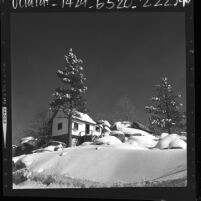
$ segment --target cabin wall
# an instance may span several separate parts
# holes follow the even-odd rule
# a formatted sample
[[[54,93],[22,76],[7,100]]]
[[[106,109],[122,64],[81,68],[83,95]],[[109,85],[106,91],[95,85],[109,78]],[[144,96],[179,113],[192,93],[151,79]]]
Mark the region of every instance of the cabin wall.
[[[93,136],[94,135],[99,137],[102,133],[102,128],[100,128],[100,127],[96,125],[97,126],[94,126]],[[99,130],[96,130],[96,127],[99,127]]]
[[[87,133],[85,133],[86,129],[86,125],[87,123],[74,119],[72,125],[72,134],[75,135],[79,136],[83,136]],[[95,130],[95,126],[91,124],[87,124],[89,125],[89,134],[93,134],[94,130]],[[77,126],[73,125],[76,123],[78,125],[78,129],[76,131],[75,127]]]
[[[68,119],[66,118],[60,118],[56,117],[58,118],[54,118],[53,122],[52,131],[52,136],[55,136],[64,135],[68,133]],[[62,124],[62,128],[60,129],[58,129],[58,125],[61,124]]]
[[[93,135],[100,136],[101,134],[101,127],[98,132],[96,128],[97,126],[90,123],[82,121],[78,119],[72,119],[72,136],[78,136]],[[64,135],[68,135],[68,119],[66,115],[63,111],[58,111],[58,112],[54,118],[53,120],[52,131],[52,137],[54,137],[59,136],[63,138],[62,136]],[[90,133],[86,134],[86,127],[87,123],[89,126],[89,132]]]
[[[85,123],[75,120],[73,120],[72,127],[72,135],[81,136],[85,135]],[[78,125],[78,130],[75,129],[75,125],[73,124],[77,123]]]
[[[52,132],[52,136],[57,136],[64,135],[68,134],[68,119],[65,117],[55,117],[53,121]],[[86,129],[86,125],[87,123],[77,120],[73,119],[72,122],[72,135],[79,136],[84,136],[85,134]],[[89,134],[94,134],[98,135],[100,134],[96,132],[95,125],[89,124]],[[61,126],[63,127],[59,129],[59,124],[63,125]],[[76,129],[75,123],[77,124],[78,128]]]

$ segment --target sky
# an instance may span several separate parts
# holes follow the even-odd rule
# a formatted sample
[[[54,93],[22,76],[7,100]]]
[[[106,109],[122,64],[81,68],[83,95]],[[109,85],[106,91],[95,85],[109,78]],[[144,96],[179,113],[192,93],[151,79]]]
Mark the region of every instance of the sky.
[[[167,77],[175,92],[180,93],[183,97],[181,100],[186,108],[186,73],[185,50],[185,18],[184,13],[170,12],[78,12],[70,12],[52,13],[48,13],[13,13],[11,16],[11,42],[12,96],[12,131],[13,143],[16,143],[23,135],[23,130],[29,127],[38,113],[47,109],[53,90],[62,85],[56,75],[56,70],[61,69],[65,66],[65,61],[64,56],[67,49],[72,48],[74,53],[83,60],[85,69],[84,74],[87,79],[86,84],[88,88],[85,96],[87,100],[87,107],[94,115],[99,114],[105,117],[113,112],[115,103],[123,96],[127,96],[140,113],[144,114],[144,109],[146,105],[152,105],[150,99],[155,93],[153,85],[160,83],[161,77]]]

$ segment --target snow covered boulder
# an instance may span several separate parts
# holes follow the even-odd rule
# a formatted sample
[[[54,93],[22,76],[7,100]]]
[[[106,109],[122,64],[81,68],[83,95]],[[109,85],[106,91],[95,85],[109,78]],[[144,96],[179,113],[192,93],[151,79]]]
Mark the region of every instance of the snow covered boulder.
[[[27,155],[23,154],[23,155],[17,156],[12,158],[12,162],[15,164],[17,161]]]
[[[172,149],[186,149],[187,147],[187,146],[186,142],[181,139],[178,139],[173,141],[169,144],[169,148]]]
[[[136,121],[131,122],[129,121],[120,121],[122,122],[118,121],[120,122],[115,122],[113,126],[112,125],[111,130],[120,130],[121,132],[122,128],[133,128],[141,130],[146,132],[151,133],[151,130],[149,128],[142,124]]]
[[[133,136],[144,136],[145,131],[139,130],[140,129],[128,128],[122,128],[122,132],[128,137]]]
[[[25,137],[21,138],[20,142],[21,144],[31,142],[35,140],[35,138],[31,136],[27,137]]]
[[[20,145],[15,149],[14,157],[15,156],[19,156],[25,154],[30,154],[34,149],[35,148],[32,144],[28,143],[24,143]]]
[[[109,128],[111,127],[111,124],[106,120],[99,120],[98,123],[99,124],[103,125],[105,128],[105,126]]]
[[[111,130],[115,130],[122,131],[123,128],[131,127],[132,123],[128,121],[119,122],[121,121],[117,122],[116,122],[112,125]]]
[[[133,128],[139,129],[145,131],[149,133],[152,133],[150,129],[146,126],[136,121],[134,121],[131,126]]]
[[[129,137],[125,143],[128,144],[132,144],[137,145],[143,147],[150,148],[154,147],[157,143],[157,142],[150,138],[145,136],[132,136],[130,137]]]
[[[86,141],[88,142],[84,142],[79,146],[85,146],[92,145],[94,143],[92,142]]]
[[[114,131],[116,130],[110,132],[111,137],[112,136],[114,136],[121,140],[123,142],[125,142],[125,136],[123,132],[121,131],[116,131],[118,130]]]
[[[16,152],[17,146],[16,145],[12,145],[12,157],[16,156]]]
[[[120,141],[117,137],[111,136],[106,136],[95,140],[93,143],[93,144],[98,145],[110,145],[121,144],[122,143],[121,140]]]
[[[187,137],[183,135],[182,136],[181,134],[180,139],[186,142],[187,141]]]
[[[110,136],[110,131],[104,131],[106,132],[102,133],[102,136],[105,137]]]
[[[159,139],[153,135],[150,134],[146,132],[139,129],[129,128],[122,128],[122,132],[124,133],[126,137],[137,136],[146,136],[148,138],[155,140]]]
[[[111,131],[109,127],[107,127],[107,126],[103,128],[103,132],[108,132],[106,131],[110,132]]]
[[[52,141],[50,141],[42,146],[42,148],[44,148],[50,146],[59,146],[59,145],[63,147],[64,149],[66,146],[67,145],[63,142],[57,141],[50,140]]]
[[[55,151],[56,146],[51,145],[43,148],[42,148],[32,151],[32,153],[46,152],[51,152]]]
[[[168,133],[163,133],[160,135],[160,139],[161,139],[169,135]]]
[[[21,138],[20,143],[22,145],[26,145],[24,144],[29,145],[30,145],[34,147],[36,147],[38,143],[38,139],[31,136],[27,137]]]
[[[74,147],[78,145],[78,143],[79,143],[77,138],[72,138],[72,142],[71,143],[72,145],[70,146]]]
[[[160,139],[158,143],[156,144],[155,148],[164,149],[168,149],[170,148],[170,144],[177,140],[180,140],[180,136],[176,134],[170,134]]]
[[[55,145],[54,151],[62,151],[64,149],[62,145],[60,144],[56,146]]]
[[[66,144],[62,142],[56,141],[49,141],[49,142],[45,144],[40,148],[33,151],[32,152],[32,153],[43,152],[48,152],[59,151],[63,150],[66,146]]]

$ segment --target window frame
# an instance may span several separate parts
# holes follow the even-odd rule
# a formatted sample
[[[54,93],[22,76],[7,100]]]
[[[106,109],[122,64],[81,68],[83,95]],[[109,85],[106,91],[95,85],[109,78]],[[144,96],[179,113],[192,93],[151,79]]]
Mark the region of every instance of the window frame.
[[[62,130],[63,126],[63,123],[61,122],[60,121],[57,125],[57,130]]]
[[[95,126],[95,128],[96,132],[100,132],[100,127],[99,126]]]
[[[79,129],[79,124],[77,122],[73,122],[73,130],[78,131]],[[76,126],[75,127],[75,125],[76,125]]]

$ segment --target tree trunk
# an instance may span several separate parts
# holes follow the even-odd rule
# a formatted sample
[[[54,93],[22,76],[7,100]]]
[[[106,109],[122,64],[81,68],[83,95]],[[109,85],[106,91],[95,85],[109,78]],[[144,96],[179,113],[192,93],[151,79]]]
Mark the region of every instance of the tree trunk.
[[[168,126],[168,134],[171,134],[171,129],[169,125]]]
[[[72,143],[72,113],[70,112],[68,120],[68,147],[71,147]]]
[[[69,134],[68,143],[68,147],[71,147],[72,145],[72,99],[70,102],[70,111],[68,121],[68,136]]]
[[[166,114],[168,119],[171,119],[171,113],[167,102],[168,100],[168,96],[166,91],[164,92],[165,96],[165,100],[166,110]],[[168,134],[171,134],[171,125],[168,121],[167,130],[168,128]]]

